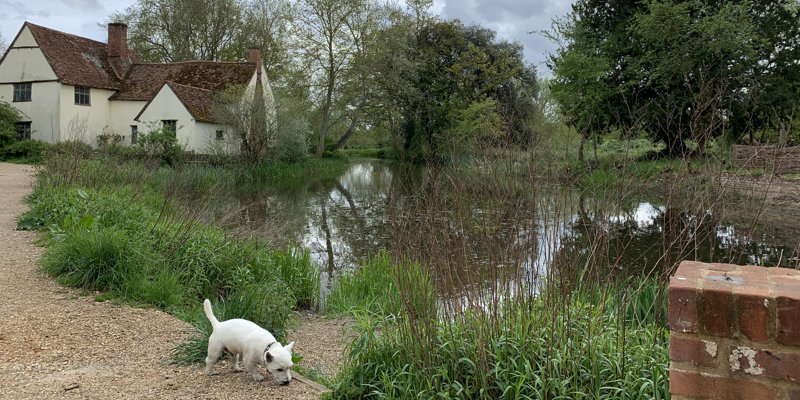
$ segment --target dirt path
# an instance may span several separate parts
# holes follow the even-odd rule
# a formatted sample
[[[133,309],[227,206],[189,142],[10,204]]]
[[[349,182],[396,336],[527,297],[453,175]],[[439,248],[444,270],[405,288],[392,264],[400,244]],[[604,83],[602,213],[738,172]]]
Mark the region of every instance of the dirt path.
[[[43,249],[32,244],[37,235],[32,232],[15,230],[17,217],[28,208],[22,200],[30,191],[33,167],[0,163],[0,399],[129,399],[231,399],[253,398],[284,399],[317,399],[320,393],[297,381],[285,387],[279,386],[269,378],[262,382],[254,382],[247,374],[233,373],[222,362],[215,366],[220,375],[209,377],[200,372],[199,366],[178,366],[169,364],[171,350],[191,330],[189,325],[163,312],[95,302],[93,296],[80,295],[79,291],[61,286],[52,279],[37,272],[38,261]],[[290,335],[290,340],[297,340],[296,351],[309,354],[302,363],[310,366],[321,365],[331,370],[341,354],[340,330],[334,330],[336,322],[303,316],[301,326]],[[326,340],[316,340],[322,334]]]

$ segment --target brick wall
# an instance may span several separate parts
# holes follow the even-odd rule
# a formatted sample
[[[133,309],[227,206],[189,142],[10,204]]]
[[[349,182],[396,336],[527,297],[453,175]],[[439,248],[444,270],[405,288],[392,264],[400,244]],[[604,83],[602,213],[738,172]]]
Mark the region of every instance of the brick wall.
[[[800,270],[683,261],[669,283],[670,367],[670,391],[675,399],[763,399],[800,400]]]

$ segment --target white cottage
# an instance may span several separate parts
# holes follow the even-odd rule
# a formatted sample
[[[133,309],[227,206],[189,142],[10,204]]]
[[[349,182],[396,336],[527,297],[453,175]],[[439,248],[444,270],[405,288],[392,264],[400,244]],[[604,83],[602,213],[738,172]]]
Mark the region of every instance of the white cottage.
[[[0,61],[0,101],[6,101],[25,114],[17,128],[19,136],[51,142],[77,139],[96,146],[98,134],[120,134],[126,144],[135,143],[138,134],[153,128],[166,127],[174,131],[179,142],[186,150],[203,153],[222,138],[225,127],[215,121],[212,107],[219,92],[233,85],[249,87],[248,94],[261,89],[265,99],[273,100],[259,49],[250,49],[249,62],[222,62],[198,61],[158,64],[143,64],[127,46],[127,25],[118,23],[108,24],[108,44],[25,22]]]

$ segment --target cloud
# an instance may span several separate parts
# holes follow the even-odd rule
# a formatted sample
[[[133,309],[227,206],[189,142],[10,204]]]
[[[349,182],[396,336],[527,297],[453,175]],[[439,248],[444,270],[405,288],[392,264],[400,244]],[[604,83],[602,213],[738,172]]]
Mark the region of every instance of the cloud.
[[[556,51],[556,46],[539,32],[549,29],[552,20],[562,16],[569,12],[571,2],[567,0],[531,0],[527,1],[509,0],[441,0],[436,2],[434,10],[438,11],[442,17],[449,19],[457,18],[466,24],[477,23],[496,31],[499,39],[520,42],[524,47],[525,59],[536,66],[541,75],[549,77],[550,73],[545,64],[548,54]]]
[[[60,0],[65,4],[70,7],[76,8],[80,10],[91,11],[95,13],[102,13],[105,9],[101,3],[97,0]]]

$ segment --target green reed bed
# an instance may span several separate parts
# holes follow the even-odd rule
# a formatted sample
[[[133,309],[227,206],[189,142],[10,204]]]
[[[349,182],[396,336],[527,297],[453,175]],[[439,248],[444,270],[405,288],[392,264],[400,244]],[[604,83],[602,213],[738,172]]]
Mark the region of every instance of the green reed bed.
[[[506,293],[481,307],[455,310],[446,306],[432,304],[432,286],[424,274],[407,273],[403,268],[392,268],[392,279],[397,283],[406,280],[403,289],[375,278],[371,268],[387,269],[381,259],[366,265],[335,288],[329,299],[348,298],[350,308],[331,301],[328,306],[337,309],[347,308],[356,321],[352,343],[348,347],[346,366],[337,378],[332,399],[374,398],[509,399],[662,399],[668,397],[668,379],[667,331],[663,321],[656,323],[656,293],[660,293],[661,284],[654,280],[615,289],[597,286],[578,289],[569,295],[544,292],[534,298]],[[405,299],[399,302],[386,302],[385,298]],[[371,292],[364,288],[374,282]]]
[[[290,314],[293,309],[314,306],[318,299],[319,273],[306,252],[297,248],[274,249],[256,240],[242,240],[228,237],[222,229],[202,224],[173,201],[180,195],[175,192],[160,193],[152,183],[173,181],[173,188],[205,189],[216,184],[195,174],[153,179],[164,172],[130,164],[104,164],[97,160],[58,164],[77,167],[82,173],[76,174],[51,164],[40,172],[33,194],[28,198],[32,208],[19,219],[19,227],[44,231],[47,248],[42,259],[42,269],[68,285],[105,293],[99,298],[115,298],[125,302],[156,306],[190,322],[204,332],[180,347],[178,357],[182,362],[203,359],[209,327],[201,310],[203,298],[211,298],[221,318],[247,318],[267,328],[279,339],[284,339]]]
[[[347,166],[349,162],[347,158],[333,158],[315,159],[311,158],[292,163],[284,162],[267,162],[242,169],[237,179],[237,186],[239,190],[248,191],[254,191],[263,190],[264,184],[269,184],[272,188],[280,190],[288,186],[294,186],[294,181],[306,179],[309,175],[319,179],[328,177],[333,178],[339,176]]]

